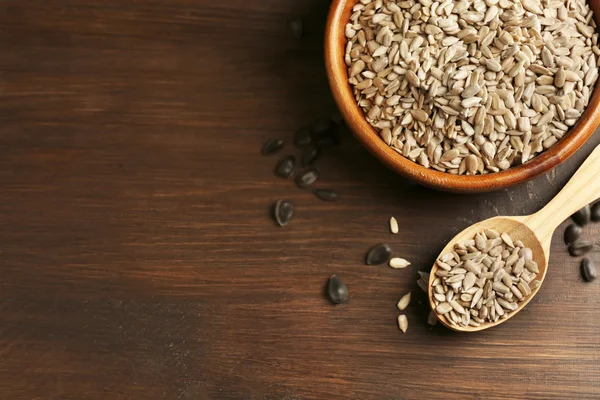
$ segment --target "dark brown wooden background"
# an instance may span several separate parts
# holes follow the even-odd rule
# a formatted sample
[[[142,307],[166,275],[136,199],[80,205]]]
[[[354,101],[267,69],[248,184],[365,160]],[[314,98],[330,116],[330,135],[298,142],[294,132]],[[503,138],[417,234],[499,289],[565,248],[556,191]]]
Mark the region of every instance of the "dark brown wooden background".
[[[414,186],[385,169],[346,133],[340,147],[327,152],[319,164],[323,174],[318,186],[335,188],[344,196],[338,204],[323,203],[271,174],[277,157],[263,158],[258,153],[263,140],[275,135],[287,139],[285,153],[293,150],[289,140],[296,128],[335,111],[324,75],[321,40],[327,0],[0,0],[0,399],[600,399],[600,284],[582,284],[577,261],[568,257],[560,239],[564,224],[555,235],[549,275],[538,297],[517,317],[501,327],[478,334],[457,334],[426,324],[427,309],[415,283],[417,270],[427,268],[447,240],[465,226],[495,214],[524,214],[537,210],[561,188],[580,162],[600,140],[598,135],[567,164],[528,184],[498,193],[470,196],[445,194]],[[406,270],[364,266],[365,249],[383,240],[392,244],[396,254],[414,262]],[[352,299],[346,307],[332,307],[322,295],[324,283],[335,272],[347,282]],[[281,197],[295,202],[297,214],[288,228],[276,228],[267,216],[270,204]],[[396,327],[397,299],[408,290],[417,298],[408,310],[409,330],[404,336]],[[304,16],[306,37],[296,41],[288,29],[288,19]],[[401,234],[389,235],[386,222],[392,214],[400,221]],[[586,235],[600,235],[600,227],[588,229]]]

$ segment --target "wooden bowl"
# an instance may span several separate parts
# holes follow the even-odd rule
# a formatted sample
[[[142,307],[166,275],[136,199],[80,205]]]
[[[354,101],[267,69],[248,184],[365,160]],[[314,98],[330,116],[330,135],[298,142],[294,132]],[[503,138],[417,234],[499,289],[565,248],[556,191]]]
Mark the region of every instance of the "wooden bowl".
[[[525,182],[541,174],[549,171],[567,159],[578,150],[593,133],[600,122],[600,94],[597,90],[600,80],[597,83],[587,108],[579,120],[558,143],[526,163],[501,172],[472,176],[459,176],[426,168],[400,155],[384,142],[366,120],[362,111],[356,102],[348,80],[347,67],[344,61],[345,46],[347,42],[344,32],[345,26],[348,22],[356,0],[332,0],[325,33],[325,58],[327,75],[333,95],[339,109],[347,124],[359,141],[386,166],[405,177],[429,187],[446,191],[471,193],[497,190]],[[600,1],[595,0],[588,3],[594,12],[597,24],[600,13]]]

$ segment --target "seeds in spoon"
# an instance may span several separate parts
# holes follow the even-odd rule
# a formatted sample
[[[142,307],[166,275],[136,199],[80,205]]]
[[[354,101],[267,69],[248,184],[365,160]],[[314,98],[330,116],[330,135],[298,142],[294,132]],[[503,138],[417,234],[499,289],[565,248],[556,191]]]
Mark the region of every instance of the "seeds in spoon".
[[[579,241],[570,245],[568,249],[569,253],[572,257],[578,257],[582,256],[586,254],[593,249],[594,245],[590,242],[588,241]]]
[[[404,333],[406,333],[408,326],[408,320],[406,316],[407,315],[400,315],[398,318],[398,323],[400,330]]]
[[[289,201],[285,200],[280,200],[275,203],[273,210],[273,216],[278,225],[283,227],[283,226],[287,225],[289,221],[293,215],[294,211],[294,206]]]
[[[400,269],[405,268],[410,265],[412,264],[406,260],[405,259],[396,257],[397,258],[392,258],[389,262],[389,266],[395,269]]]
[[[582,227],[586,225],[590,220],[591,214],[591,210],[589,205],[587,205],[575,213],[571,216],[572,220],[578,225]]]
[[[411,298],[411,293],[409,292],[400,299],[397,305],[398,309],[401,311],[402,311],[410,304]]]
[[[433,303],[438,314],[443,316],[448,323],[455,326],[477,326],[485,322],[495,322],[502,318],[508,318],[518,307],[518,302],[525,301],[532,291],[528,283],[535,280],[539,271],[537,264],[533,259],[534,255],[531,249],[524,246],[521,241],[514,241],[508,234],[488,230],[479,233],[471,240],[455,244],[454,251],[441,257],[435,262],[439,268],[436,272],[441,285],[434,287]]]
[[[596,222],[600,222],[600,201],[597,201],[591,208],[591,217],[592,221]]]
[[[582,230],[582,229],[579,225],[575,224],[570,224],[566,229],[564,235],[564,241],[566,245],[569,245],[576,242],[579,238],[581,234]]]
[[[289,178],[293,173],[295,169],[295,164],[296,160],[294,155],[290,155],[283,158],[276,164],[275,171],[275,175],[284,179]]]
[[[392,216],[390,219],[390,230],[393,234],[397,234],[399,232],[399,228],[398,223],[395,217]]]
[[[596,269],[595,266],[592,261],[587,258],[582,259],[581,268],[581,274],[583,278],[586,282],[590,282],[596,279],[597,275]]]
[[[319,176],[319,171],[315,168],[311,168],[296,176],[296,180],[295,180],[297,185],[302,188],[305,188],[310,186],[316,182]]]
[[[262,148],[261,153],[264,156],[270,155],[276,152],[282,148],[284,143],[282,139],[276,138],[270,138],[264,143]]]
[[[382,243],[377,245],[370,249],[366,256],[365,261],[367,265],[379,265],[385,263],[389,261],[392,254],[392,248],[387,244]]]
[[[349,297],[348,291],[347,287],[341,279],[335,275],[332,275],[329,280],[328,287],[328,295],[330,300],[335,304],[343,304],[347,302]]]
[[[332,201],[330,202],[337,201],[339,198],[339,194],[333,190],[329,189],[313,189],[313,194],[318,198],[324,201]]]

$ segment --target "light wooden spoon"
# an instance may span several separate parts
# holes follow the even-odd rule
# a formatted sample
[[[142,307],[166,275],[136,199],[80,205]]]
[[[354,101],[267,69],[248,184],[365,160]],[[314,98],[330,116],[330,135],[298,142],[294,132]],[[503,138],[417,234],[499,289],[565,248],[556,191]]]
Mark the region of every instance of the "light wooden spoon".
[[[495,322],[486,322],[477,327],[469,326],[454,326],[442,315],[436,313],[442,324],[455,331],[468,332],[479,331],[490,328],[508,320],[524,308],[538,292],[546,275],[550,254],[550,248],[552,236],[556,228],[567,218],[577,211],[600,197],[600,146],[598,146],[587,159],[556,197],[542,209],[533,215],[512,217],[496,217],[480,222],[469,227],[454,237],[440,253],[440,257],[453,250],[455,243],[473,239],[476,234],[486,229],[494,229],[501,233],[507,233],[515,241],[519,240],[533,251],[533,260],[538,263],[539,273],[536,279],[540,281],[540,285],[535,288],[531,287],[532,293],[523,301],[518,303],[518,308],[511,313],[509,317]],[[439,267],[435,264],[431,270],[430,275],[428,295],[431,309],[435,311],[432,285]]]

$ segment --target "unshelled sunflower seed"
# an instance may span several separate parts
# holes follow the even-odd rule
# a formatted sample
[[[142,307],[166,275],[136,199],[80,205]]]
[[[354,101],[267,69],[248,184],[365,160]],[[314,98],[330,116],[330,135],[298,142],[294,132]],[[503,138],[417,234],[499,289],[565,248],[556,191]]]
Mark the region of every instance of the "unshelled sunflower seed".
[[[300,163],[302,167],[306,167],[314,163],[319,157],[321,153],[320,149],[315,147],[314,147],[310,147],[305,150],[304,151],[301,156]]]
[[[564,236],[564,240],[565,244],[569,245],[576,242],[579,238],[581,236],[582,228],[578,225],[574,224],[570,224],[565,230]]]
[[[282,148],[284,143],[282,139],[276,138],[270,138],[264,143],[262,148],[261,153],[264,156],[270,155],[276,152]]]
[[[378,265],[383,264],[389,261],[391,257],[392,253],[391,247],[387,244],[382,243],[375,246],[369,250],[366,256],[365,261],[367,265]]]
[[[399,232],[399,228],[398,223],[395,217],[391,217],[390,220],[390,229],[391,233],[396,234]]]
[[[349,294],[348,289],[344,282],[340,278],[333,274],[329,279],[328,284],[328,296],[331,301],[335,304],[343,304],[347,302],[349,298]]]
[[[590,260],[588,258],[584,258],[582,261],[581,266],[581,274],[583,278],[586,282],[590,282],[596,279],[597,275],[596,269],[594,263]]]
[[[397,305],[398,309],[401,311],[402,311],[410,304],[411,298],[411,293],[409,292],[400,299]]]
[[[286,200],[279,200],[274,204],[273,209],[273,216],[278,225],[283,227],[288,224],[288,223],[292,217],[294,212],[294,208],[293,204]]]
[[[390,259],[389,263],[390,267],[394,268],[395,269],[400,269],[405,268],[410,265],[412,264],[406,260],[402,258],[395,257],[395,258]]]
[[[336,201],[339,199],[339,195],[336,191],[329,189],[313,189],[313,194],[318,198],[325,201],[332,201],[330,202]]]
[[[592,250],[594,246],[592,242],[586,241],[577,241],[569,246],[568,250],[570,255],[573,257],[579,257],[584,255],[588,253]]]
[[[319,171],[315,168],[310,168],[305,171],[297,175],[295,180],[297,185],[302,188],[305,188],[310,186],[316,182],[319,176]]]
[[[590,220],[591,216],[591,210],[589,205],[587,205],[572,215],[571,217],[576,224],[582,227],[586,225]]]
[[[591,208],[591,217],[592,221],[596,222],[600,222],[600,201],[597,201]]]
[[[296,160],[294,155],[290,155],[283,158],[277,163],[274,171],[277,176],[286,179],[290,177],[294,172]]]
[[[294,136],[294,144],[295,146],[300,148],[308,146],[312,143],[312,134],[310,126],[303,126],[297,130]]]
[[[302,39],[304,30],[304,26],[303,22],[301,18],[295,18],[291,20],[290,20],[289,24],[290,30],[291,31],[294,38],[298,39]]]
[[[405,334],[408,328],[408,320],[406,316],[407,315],[400,315],[398,318],[398,325],[400,330]]]

